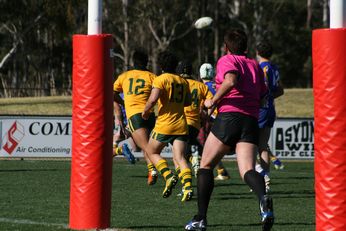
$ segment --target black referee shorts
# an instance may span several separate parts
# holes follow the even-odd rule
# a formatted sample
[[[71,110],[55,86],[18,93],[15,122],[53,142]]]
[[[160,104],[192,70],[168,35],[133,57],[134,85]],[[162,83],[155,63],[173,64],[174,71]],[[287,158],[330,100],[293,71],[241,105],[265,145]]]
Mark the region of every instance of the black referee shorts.
[[[219,113],[217,116],[211,129],[211,132],[221,141],[226,145],[231,147],[232,150],[234,150],[238,142],[246,142],[258,145],[259,134],[259,130],[258,123],[257,119],[251,116],[240,113],[234,112],[229,112],[225,113]]]

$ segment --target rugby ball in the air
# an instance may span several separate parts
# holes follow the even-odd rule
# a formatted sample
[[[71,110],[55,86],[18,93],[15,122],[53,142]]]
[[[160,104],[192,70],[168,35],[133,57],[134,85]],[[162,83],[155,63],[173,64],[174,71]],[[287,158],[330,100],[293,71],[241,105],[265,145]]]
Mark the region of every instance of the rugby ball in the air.
[[[194,25],[196,29],[202,29],[207,27],[211,25],[213,21],[214,20],[210,17],[202,17],[197,20],[196,21]]]

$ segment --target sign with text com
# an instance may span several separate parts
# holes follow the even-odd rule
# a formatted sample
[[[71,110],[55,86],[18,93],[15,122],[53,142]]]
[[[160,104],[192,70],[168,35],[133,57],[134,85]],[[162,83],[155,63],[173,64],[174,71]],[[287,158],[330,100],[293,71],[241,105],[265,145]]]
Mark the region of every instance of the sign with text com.
[[[0,157],[71,157],[71,146],[72,128],[71,117],[44,117],[8,116],[0,116]]]
[[[40,117],[20,116],[12,117],[6,116],[0,116],[0,157],[71,157],[72,125],[71,117]],[[282,159],[314,159],[314,123],[313,119],[278,119],[275,123],[268,143],[274,155]],[[172,157],[172,152],[170,144],[162,152],[163,157]],[[144,156],[139,151],[133,154],[137,157]],[[234,156],[225,156],[229,158],[234,158]]]

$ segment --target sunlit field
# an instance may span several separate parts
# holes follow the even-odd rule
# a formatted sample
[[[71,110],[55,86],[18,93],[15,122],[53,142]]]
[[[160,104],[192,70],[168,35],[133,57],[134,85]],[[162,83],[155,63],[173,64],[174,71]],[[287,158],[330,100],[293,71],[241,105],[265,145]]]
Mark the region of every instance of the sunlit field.
[[[0,194],[0,230],[68,230],[69,210],[70,161],[15,160],[7,161],[1,160],[0,165],[0,183],[1,187]],[[146,166],[142,160],[133,165],[128,164],[123,158],[118,158],[114,161],[113,170],[112,209],[111,224],[112,230],[169,231],[182,230],[185,223],[193,216],[197,209],[195,196],[192,201],[183,203],[176,195],[179,191],[180,187],[179,183],[170,198],[165,199],[160,196],[164,185],[161,177],[155,186],[146,186]],[[315,230],[314,215],[313,162],[284,162],[286,168],[282,171],[272,170],[272,179],[271,194],[274,199],[276,222],[272,230],[283,231],[287,230],[308,231]],[[210,230],[239,231],[260,230],[258,206],[256,196],[250,192],[248,187],[240,180],[235,162],[231,161],[224,161],[231,175],[231,180],[215,182],[215,187],[210,205],[208,221]],[[197,182],[193,179],[194,188]]]
[[[69,212],[70,160],[6,160],[2,159],[0,163],[0,230],[68,230]],[[181,186],[177,187],[170,198],[166,199],[162,198],[163,181],[161,178],[155,186],[146,186],[146,166],[143,159],[131,166],[122,158],[118,158],[114,160],[113,171],[112,211],[111,224],[112,230],[139,230],[143,231],[174,230],[182,230],[184,225],[194,214],[197,210],[196,197],[190,202],[182,203],[176,195],[179,191]],[[272,231],[315,230],[314,187],[313,162],[284,162],[286,167],[283,171],[272,170],[272,180],[271,193],[274,199],[276,221]],[[240,180],[235,162],[231,161],[225,161],[225,165],[230,170],[231,180],[216,183],[209,210],[208,225],[208,230],[240,231],[253,230],[260,230],[258,205],[254,194],[250,192],[248,187]],[[0,115],[71,115],[72,98],[67,96],[61,97],[48,97],[0,99]],[[313,117],[313,102],[312,89],[286,89],[285,94],[276,101],[278,117]],[[197,182],[193,179],[194,188]]]

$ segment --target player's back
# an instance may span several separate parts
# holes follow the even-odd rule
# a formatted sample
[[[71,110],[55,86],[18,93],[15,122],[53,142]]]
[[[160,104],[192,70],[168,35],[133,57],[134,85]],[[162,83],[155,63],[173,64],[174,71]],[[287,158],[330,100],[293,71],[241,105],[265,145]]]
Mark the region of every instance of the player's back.
[[[184,79],[177,75],[172,74],[168,73],[165,73],[157,77],[156,77],[153,83],[153,87],[161,90],[160,96],[158,102],[158,118],[157,118],[154,130],[159,133],[164,134],[176,135],[181,134],[187,134],[187,129],[186,118],[184,112],[184,106],[189,90],[188,82]]]
[[[191,79],[186,79],[189,84],[190,91],[191,95],[191,105],[186,107],[184,109],[188,125],[191,125],[198,129],[201,127],[200,111],[201,105],[205,99],[210,99],[214,96],[212,94],[208,89],[208,88],[205,84],[195,80]]]
[[[228,73],[233,73],[237,75],[237,83],[228,94],[226,94],[220,102],[218,106],[218,112],[238,112],[250,115],[258,119],[258,114],[260,103],[260,98],[266,93],[267,89],[265,85],[264,80],[263,72],[258,64],[255,60],[247,58],[246,56],[229,54],[220,58],[217,65],[216,84],[216,90],[220,87],[224,79],[224,76]]]
[[[119,92],[123,92],[124,94],[125,107],[127,114],[128,118],[137,113],[143,112],[146,103],[150,95],[153,81],[156,76],[152,73],[148,71],[144,70],[131,70],[123,73],[117,79],[114,84],[114,90]]]
[[[266,82],[269,89],[270,90],[275,91],[276,87],[278,86],[278,82],[280,78],[279,73],[278,67],[274,64],[268,61],[264,62],[262,62],[261,61],[260,66],[263,70]]]

